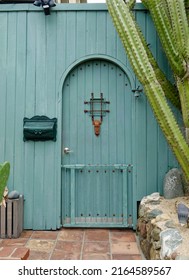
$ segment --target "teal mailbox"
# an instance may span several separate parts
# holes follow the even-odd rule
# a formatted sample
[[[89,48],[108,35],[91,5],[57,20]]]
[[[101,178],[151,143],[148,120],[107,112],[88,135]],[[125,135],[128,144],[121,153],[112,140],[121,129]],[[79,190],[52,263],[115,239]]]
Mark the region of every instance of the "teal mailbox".
[[[49,140],[56,141],[57,125],[57,118],[53,118],[51,119],[45,116],[35,116],[31,118],[27,118],[25,117],[23,121],[23,133],[24,135],[23,140],[26,141],[30,141],[28,140],[35,141],[47,141]]]

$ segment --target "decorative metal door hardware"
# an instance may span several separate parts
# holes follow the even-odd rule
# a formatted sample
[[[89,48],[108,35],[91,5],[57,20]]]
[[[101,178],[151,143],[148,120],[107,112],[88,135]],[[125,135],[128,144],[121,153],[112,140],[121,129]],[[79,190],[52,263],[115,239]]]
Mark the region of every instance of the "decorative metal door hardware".
[[[85,113],[89,113],[92,119],[92,123],[94,126],[95,135],[98,136],[100,135],[100,127],[102,123],[103,119],[103,118],[106,114],[110,112],[111,111],[106,109],[106,104],[110,104],[110,101],[106,101],[103,96],[103,93],[100,93],[100,97],[98,98],[94,98],[94,93],[91,93],[91,96],[90,101],[84,101],[84,104],[86,104],[90,105],[90,110],[84,110]],[[95,117],[98,117],[98,119],[95,119]]]
[[[97,136],[99,136],[100,132],[100,126],[102,122],[99,120],[93,120],[93,123],[96,137]]]
[[[133,92],[135,97],[137,98],[140,97],[143,91],[144,90],[139,88],[141,87],[139,85],[137,88],[132,90],[132,92]]]
[[[64,148],[64,153],[67,154],[74,152],[67,147]]]

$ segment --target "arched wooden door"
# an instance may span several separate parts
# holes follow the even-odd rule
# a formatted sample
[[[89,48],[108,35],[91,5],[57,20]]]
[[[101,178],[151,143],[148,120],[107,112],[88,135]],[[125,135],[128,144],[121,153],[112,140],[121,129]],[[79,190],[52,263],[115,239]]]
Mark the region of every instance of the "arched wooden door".
[[[128,178],[128,173],[131,171],[132,165],[132,94],[129,79],[121,68],[110,62],[103,60],[92,60],[81,64],[72,70],[66,78],[63,89],[62,118],[62,222],[63,226],[83,227],[128,227],[128,217],[128,189],[131,182]]]

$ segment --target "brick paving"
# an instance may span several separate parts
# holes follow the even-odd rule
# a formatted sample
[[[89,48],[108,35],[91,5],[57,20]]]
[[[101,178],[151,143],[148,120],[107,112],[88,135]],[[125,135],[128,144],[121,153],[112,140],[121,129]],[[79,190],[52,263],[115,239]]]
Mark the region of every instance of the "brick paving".
[[[0,260],[27,260],[29,257],[29,249],[24,247],[17,247],[11,246],[7,246],[5,247],[0,247]]]
[[[63,228],[56,231],[29,231],[27,230],[23,231],[20,237],[16,239],[0,239],[0,259],[8,258],[36,260],[139,260],[144,259],[137,241],[136,236],[134,231],[126,229],[127,230],[119,229],[71,229]],[[12,248],[14,251],[11,253]]]

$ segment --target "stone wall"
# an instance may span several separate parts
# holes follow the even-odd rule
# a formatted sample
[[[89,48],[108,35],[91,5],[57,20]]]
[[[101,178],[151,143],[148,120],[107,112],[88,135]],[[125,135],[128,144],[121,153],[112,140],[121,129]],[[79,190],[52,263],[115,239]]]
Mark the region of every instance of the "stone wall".
[[[189,207],[189,197],[179,197],[171,199],[166,199],[158,194],[160,193],[153,193],[153,194],[143,198],[140,204],[139,209],[139,215],[137,227],[137,233],[141,248],[142,251],[146,259],[153,260],[157,260],[166,259],[170,260],[189,259],[189,229],[187,224],[181,224],[178,219],[177,209],[179,204],[181,203]]]

